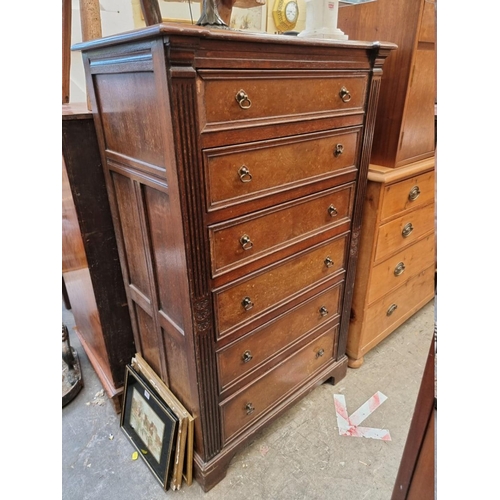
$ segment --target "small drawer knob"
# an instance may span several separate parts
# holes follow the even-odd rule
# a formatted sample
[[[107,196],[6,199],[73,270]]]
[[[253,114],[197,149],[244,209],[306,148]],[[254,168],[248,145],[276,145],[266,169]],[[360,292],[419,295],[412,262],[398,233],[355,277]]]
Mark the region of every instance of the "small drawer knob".
[[[250,297],[246,296],[242,301],[242,303],[241,303],[245,310],[247,311],[253,308],[254,304],[250,298]]]
[[[334,265],[334,261],[328,256],[324,261],[324,263],[328,269]]]
[[[344,86],[343,86],[340,91],[339,94],[342,101],[345,102],[345,103],[350,101],[351,99],[351,95],[347,88]]]
[[[319,310],[321,316],[323,317],[327,315],[328,315],[328,309],[324,306],[322,306]]]
[[[238,169],[238,174],[241,182],[246,183],[250,182],[252,179],[252,175],[249,170],[247,166],[243,165]]]
[[[388,309],[386,315],[388,316],[392,315],[397,308],[398,307],[397,304],[393,303]]]
[[[251,106],[251,101],[246,93],[243,89],[242,89],[237,92],[237,93],[235,97],[236,101],[237,101],[239,106],[243,109],[249,109]]]
[[[333,204],[328,207],[328,214],[332,217],[333,217],[339,214],[335,206]]]
[[[320,349],[316,354],[316,358],[319,358],[323,356],[325,351],[323,350],[325,349]]]
[[[246,414],[249,415],[253,413],[255,409],[252,403],[250,402],[245,405]]]
[[[246,363],[247,363],[253,359],[253,357],[250,351],[248,350],[247,350],[243,353],[242,358],[243,362]]]
[[[402,234],[403,238],[407,238],[411,234],[414,229],[412,223],[407,223],[404,227],[402,231]]]
[[[418,198],[418,197],[420,194],[420,190],[418,185],[415,185],[410,191],[408,197],[409,201],[413,201]]]
[[[343,145],[339,143],[340,144],[336,144],[334,152],[334,156],[337,157],[343,154],[344,148],[344,146]]]
[[[247,234],[244,234],[239,240],[241,245],[244,250],[250,250],[252,247],[253,249],[253,243],[250,238]]]
[[[400,276],[405,270],[405,266],[404,262],[399,262],[396,266],[394,270],[394,275],[396,276]]]

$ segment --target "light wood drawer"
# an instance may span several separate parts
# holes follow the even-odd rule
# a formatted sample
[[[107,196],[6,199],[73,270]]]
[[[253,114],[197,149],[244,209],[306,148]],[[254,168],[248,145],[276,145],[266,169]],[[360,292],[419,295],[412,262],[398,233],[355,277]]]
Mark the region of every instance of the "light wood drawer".
[[[265,141],[229,147],[203,150],[205,164],[208,174],[207,191],[208,209],[213,210],[239,203],[274,192],[288,189],[320,179],[332,177],[339,173],[349,170],[355,171],[360,143],[360,128],[347,130],[291,137],[284,139]]]
[[[345,269],[345,252],[348,235],[344,234],[325,243],[286,259],[262,271],[257,272],[235,283],[214,292],[214,297],[218,337],[229,334],[231,330],[241,326],[298,296],[302,292],[329,278]]]
[[[363,347],[372,347],[376,339],[385,337],[387,331],[392,331],[394,324],[399,322],[408,315],[411,311],[425,300],[429,300],[432,296],[434,292],[434,265],[409,279],[408,281],[368,308],[364,320],[366,327],[366,334],[364,337]]]
[[[260,366],[265,362],[316,328],[339,317],[340,309],[340,293],[343,287],[343,281],[290,310],[285,314],[269,322],[242,338],[224,348],[217,353],[218,367],[220,387],[223,391],[228,385],[244,375]]]
[[[261,256],[293,244],[308,237],[349,221],[351,217],[354,198],[354,191],[355,183],[351,183],[338,188],[332,189],[291,202],[286,203],[254,214],[213,226],[209,228],[212,257],[212,274],[216,275],[250,261],[255,260]]]
[[[300,385],[327,363],[337,356],[335,352],[336,339],[338,328],[334,327],[292,355],[284,362],[279,364],[273,369],[232,397],[221,403],[221,409],[223,425],[224,443],[227,441],[285,398],[292,390]]]
[[[203,85],[206,123],[211,124],[215,123],[219,124],[227,122],[231,127],[238,126],[238,122],[243,121],[245,127],[251,126],[253,121],[261,119],[269,119],[290,121],[295,116],[316,114],[343,114],[355,112],[362,112],[367,90],[367,75],[363,74],[352,76],[338,73],[318,72],[311,74],[299,74],[285,71],[279,72],[244,72],[240,71],[236,72],[220,70],[215,73],[200,70],[199,74],[202,78]]]
[[[435,207],[433,203],[418,210],[407,213],[398,218],[379,227],[374,260],[379,261],[415,242],[435,227]]]
[[[435,192],[435,171],[430,171],[385,187],[384,198],[383,204],[381,208],[381,221],[398,214],[406,210],[410,210],[429,203],[434,200]]]
[[[369,290],[367,296],[367,303],[370,304],[380,298],[394,288],[399,286],[410,277],[427,268],[433,264],[436,258],[435,247],[435,237],[434,233],[407,248],[374,267],[372,272]]]

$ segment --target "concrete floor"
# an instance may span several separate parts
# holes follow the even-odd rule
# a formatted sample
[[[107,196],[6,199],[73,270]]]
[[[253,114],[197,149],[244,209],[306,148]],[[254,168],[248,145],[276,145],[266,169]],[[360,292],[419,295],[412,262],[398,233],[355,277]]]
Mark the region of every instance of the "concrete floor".
[[[74,331],[73,315],[63,307],[63,321],[69,329],[72,346],[77,350],[82,368],[84,387],[75,399],[62,409],[62,500],[146,500],[177,499],[231,500],[240,499],[279,500],[283,499],[390,500],[409,428],[434,329],[435,303],[431,301],[390,336],[366,355],[364,364],[358,369],[349,369],[346,377],[335,386],[324,384],[316,389],[265,430],[245,449],[235,456],[229,467],[226,478],[206,494],[195,481],[188,487],[184,484],[179,491],[164,491],[142,460],[131,460],[134,448],[120,428],[119,419],[110,400],[100,394],[102,387]],[[362,426],[389,429],[392,440],[388,441],[339,435],[334,404],[334,394],[342,394],[345,398],[349,416],[378,390],[388,399],[363,422]]]

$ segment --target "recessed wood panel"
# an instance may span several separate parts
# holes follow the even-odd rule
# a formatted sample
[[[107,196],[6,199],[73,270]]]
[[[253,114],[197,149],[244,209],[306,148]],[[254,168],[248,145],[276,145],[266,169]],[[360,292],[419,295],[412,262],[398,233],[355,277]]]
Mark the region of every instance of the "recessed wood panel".
[[[146,171],[157,169],[164,171],[164,156],[160,125],[161,118],[155,95],[155,89],[154,72],[131,72],[123,74],[100,74],[94,76],[98,92],[99,111],[103,124],[107,150],[151,165],[151,169],[146,168]]]
[[[185,263],[182,257],[181,251],[178,246],[171,212],[170,201],[168,194],[144,185],[144,195],[148,224],[149,235],[151,242],[152,261],[158,294],[159,310],[163,311],[176,326],[180,332],[184,332],[183,306],[180,291],[184,286],[184,271]]]
[[[161,352],[158,347],[161,345],[158,338],[158,333],[155,328],[151,317],[143,311],[141,307],[135,305],[135,313],[137,318],[140,341],[140,351],[143,357],[150,366],[154,369],[156,373],[162,373],[160,360]]]
[[[146,297],[150,298],[150,292],[146,259],[146,252],[143,241],[143,234],[141,228],[141,223],[137,205],[139,201],[136,195],[134,187],[134,181],[121,175],[116,173],[112,173],[113,184],[117,202],[120,228],[123,235],[123,243],[127,258],[127,264],[129,279],[129,284],[134,286]]]
[[[397,156],[399,166],[433,155],[435,150],[435,117],[434,110],[436,99],[436,56],[433,45],[427,48],[417,50],[408,91],[402,128],[400,144]]]

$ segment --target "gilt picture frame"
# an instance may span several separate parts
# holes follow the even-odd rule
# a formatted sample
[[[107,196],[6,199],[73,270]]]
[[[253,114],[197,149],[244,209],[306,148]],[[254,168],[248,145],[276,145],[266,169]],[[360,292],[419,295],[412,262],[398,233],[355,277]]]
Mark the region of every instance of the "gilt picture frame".
[[[170,478],[173,468],[176,437],[178,429],[178,419],[172,411],[156,394],[143,377],[128,364],[126,368],[123,404],[120,420],[120,427],[135,448],[139,455],[165,490],[169,489]]]

